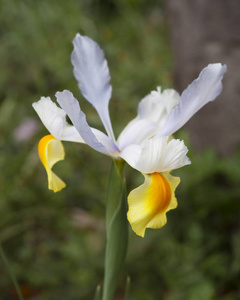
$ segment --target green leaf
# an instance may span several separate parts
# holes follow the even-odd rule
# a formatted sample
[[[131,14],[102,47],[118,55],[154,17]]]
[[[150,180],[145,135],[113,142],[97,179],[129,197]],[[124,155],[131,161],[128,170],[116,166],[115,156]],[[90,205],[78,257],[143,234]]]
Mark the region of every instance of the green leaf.
[[[126,188],[122,173],[123,169],[123,161],[113,161],[109,180],[107,197],[106,210],[106,219],[107,241],[105,260],[105,269],[103,293],[103,300],[113,300],[114,295],[117,287],[118,282],[126,256],[128,240],[128,232],[127,209]]]

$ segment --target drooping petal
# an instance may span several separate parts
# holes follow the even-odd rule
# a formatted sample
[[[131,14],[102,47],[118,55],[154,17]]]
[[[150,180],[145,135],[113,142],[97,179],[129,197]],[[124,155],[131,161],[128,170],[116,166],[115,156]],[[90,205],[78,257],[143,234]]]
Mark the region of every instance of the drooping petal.
[[[227,69],[225,64],[223,66],[219,63],[214,64],[210,64],[205,68],[201,72],[198,78],[193,81],[182,94],[179,101],[179,105],[171,112],[166,121],[163,127],[160,131],[158,135],[164,136],[165,135],[170,135],[175,132],[179,129],[199,110],[207,103],[214,100],[222,91],[222,82],[223,76]]]
[[[95,132],[92,131],[86,120],[86,116],[81,110],[79,103],[74,97],[72,93],[66,90],[62,92],[57,92],[56,97],[58,102],[62,108],[67,114],[75,127],[85,142],[96,151],[112,156],[119,151],[117,147],[113,141],[108,137],[102,133],[98,134],[98,138],[96,137]],[[101,142],[97,139],[101,139]]]
[[[165,172],[173,170],[189,164],[191,163],[189,159],[186,155],[187,155],[188,150],[183,141],[178,140],[174,139],[168,141],[169,137],[156,137],[158,138],[153,138],[145,141],[142,146],[140,155],[138,156],[138,160],[134,162],[130,161],[128,163],[134,168],[143,173]]]
[[[40,159],[42,163],[46,170],[48,177],[48,188],[52,191],[57,192],[64,188],[67,185],[52,171],[52,167],[59,161],[64,159],[65,154],[63,146],[60,140],[57,139],[51,135],[48,135],[43,137],[40,141],[38,145],[38,151]]]
[[[66,113],[51,100],[50,97],[42,97],[39,101],[32,104],[33,108],[37,113],[42,122],[50,133],[56,138],[60,140],[70,141],[75,142],[85,143],[77,130],[74,126],[68,124],[66,120]]]
[[[75,37],[73,41],[74,49],[72,53],[71,60],[74,67],[74,73],[76,80],[77,78],[79,88],[84,96],[94,107],[98,113],[109,136],[114,142],[115,140],[110,119],[108,107],[110,98],[111,97],[112,89],[110,82],[110,76],[108,66],[102,50],[96,42],[86,36],[82,36],[78,33]]]
[[[177,201],[175,195],[175,190],[178,185],[180,181],[180,178],[171,176],[169,173],[165,173],[161,174],[157,173],[154,173],[149,175],[144,174],[145,181],[142,185],[130,192],[128,198],[129,210],[127,216],[133,230],[137,235],[144,237],[146,228],[160,228],[165,225],[167,221],[166,214],[168,211],[177,207]]]
[[[177,106],[179,102],[179,95],[175,90],[171,89],[167,89],[162,92],[160,86],[159,88],[158,86],[157,91],[153,91],[148,95],[142,99],[138,106],[138,118],[143,119],[151,120],[153,122],[157,124],[161,127],[165,122],[168,116],[173,109],[173,108]]]

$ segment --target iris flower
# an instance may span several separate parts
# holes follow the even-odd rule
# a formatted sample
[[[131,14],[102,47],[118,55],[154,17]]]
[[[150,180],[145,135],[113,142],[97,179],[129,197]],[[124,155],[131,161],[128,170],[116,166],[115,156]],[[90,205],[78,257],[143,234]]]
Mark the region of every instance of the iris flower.
[[[180,168],[191,163],[187,155],[188,150],[183,141],[172,138],[172,134],[180,128],[203,106],[207,103],[214,100],[220,93],[222,89],[222,79],[227,67],[218,63],[209,65],[201,71],[199,77],[190,84],[180,96],[174,89],[167,89],[162,92],[160,87],[142,99],[138,106],[137,116],[126,126],[117,139],[114,135],[109,114],[109,102],[112,91],[108,66],[102,50],[97,43],[85,36],[77,34],[73,41],[74,49],[71,56],[71,60],[74,68],[74,74],[83,97],[96,109],[106,131],[106,134],[89,126],[77,100],[70,91],[56,92],[56,98],[60,108],[48,97],[43,97],[37,102],[33,103],[33,107],[50,134],[42,138],[39,143],[39,155],[48,175],[48,187],[56,193],[65,187],[65,183],[52,171],[53,164],[64,159],[64,149],[61,141],[68,141],[88,144],[92,148],[117,160],[121,159],[126,161],[130,166],[142,173],[145,179],[143,184],[129,193],[128,200],[129,209],[127,216],[132,228],[137,235],[144,236],[146,228],[161,228],[166,222],[166,212],[177,207],[177,201],[175,195],[175,190],[181,179],[171,176],[170,171]],[[68,124],[66,120],[66,114],[70,119],[73,125]]]

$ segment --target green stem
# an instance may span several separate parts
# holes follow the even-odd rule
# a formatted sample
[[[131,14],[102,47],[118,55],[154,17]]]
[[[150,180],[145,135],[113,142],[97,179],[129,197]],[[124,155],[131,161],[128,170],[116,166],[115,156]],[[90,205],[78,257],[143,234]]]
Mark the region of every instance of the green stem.
[[[0,245],[0,254],[6,266],[6,268],[12,281],[17,292],[18,296],[20,300],[24,300],[24,299],[21,292],[20,288],[16,279],[11,269],[10,265],[6,256],[3,249],[1,243]]]
[[[128,232],[127,209],[126,190],[125,181],[123,177],[123,173],[124,161],[113,161],[109,179],[107,198],[106,209],[106,229],[107,241],[105,257],[105,268],[103,292],[103,300],[113,300],[126,256],[128,240]]]

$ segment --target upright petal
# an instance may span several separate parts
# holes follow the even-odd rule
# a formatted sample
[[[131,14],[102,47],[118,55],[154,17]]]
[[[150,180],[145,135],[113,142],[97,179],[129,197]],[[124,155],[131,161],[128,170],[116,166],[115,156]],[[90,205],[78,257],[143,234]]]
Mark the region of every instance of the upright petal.
[[[68,124],[66,120],[66,113],[51,100],[50,97],[42,97],[39,101],[32,104],[33,108],[37,113],[42,122],[50,133],[56,138],[60,140],[70,141],[75,142],[85,143],[77,130],[74,126]]]
[[[137,117],[128,124],[121,133],[117,141],[119,147],[122,151],[126,147],[132,144],[137,144],[139,145],[146,140],[156,135],[159,131],[161,127],[165,122],[168,116],[174,107],[178,104],[179,98],[179,94],[174,90],[170,89],[164,90],[162,93],[160,87],[158,87],[157,91],[153,91],[148,95],[142,99],[138,106],[138,113]]]
[[[117,140],[118,147],[122,150],[126,147],[133,144],[139,145],[147,139],[148,139],[154,136],[159,130],[157,124],[149,120],[145,119],[141,119],[137,117],[128,124],[121,133],[118,139]]]
[[[74,97],[72,93],[66,90],[62,92],[57,92],[56,97],[58,102],[62,108],[67,114],[75,127],[85,142],[96,151],[112,156],[119,151],[117,147],[112,140],[108,137],[102,138],[100,142],[87,123],[85,114],[81,110],[78,101]],[[103,133],[98,135],[100,137],[104,137]]]
[[[138,159],[134,161],[133,160],[127,161],[132,167],[143,173],[147,173],[162,172],[170,171],[191,163],[189,159],[186,155],[188,151],[187,147],[184,145],[183,141],[173,139],[170,141],[168,141],[168,137],[156,137],[158,138],[153,138],[145,141],[142,146],[140,155],[138,155]]]
[[[222,82],[223,76],[227,69],[225,64],[223,67],[219,62],[215,64],[210,64],[205,68],[201,72],[198,78],[192,82],[182,94],[180,98],[179,105],[171,112],[166,121],[163,127],[160,131],[158,135],[164,136],[165,135],[170,135],[175,132],[180,128],[199,110],[207,103],[214,100],[222,91]]]
[[[38,150],[40,159],[42,163],[46,170],[48,177],[48,187],[49,189],[54,191],[55,192],[59,191],[65,187],[66,186],[64,182],[52,171],[52,168],[58,161],[63,160],[65,155],[63,146],[60,140],[57,139],[51,135],[48,135],[43,137],[40,141],[38,145]]]
[[[150,120],[155,123],[160,127],[165,123],[166,119],[170,113],[173,109],[173,108],[177,106],[179,102],[179,95],[175,90],[171,89],[167,89],[162,92],[160,86],[159,88],[158,86],[157,91],[153,91],[148,95],[142,99],[138,106],[138,118]]]
[[[98,113],[109,136],[115,141],[109,114],[108,106],[112,91],[112,88],[110,82],[110,77],[107,62],[104,56],[104,53],[97,43],[85,36],[81,36],[80,34],[77,34],[73,41],[74,49],[71,57],[72,63],[74,67],[74,73],[76,80],[77,78],[79,88],[84,96],[95,108]]]
[[[168,211],[177,207],[177,201],[174,193],[176,188],[180,181],[180,179],[172,176],[168,173],[161,174],[157,173],[154,173],[150,175],[144,175],[145,181],[142,185],[132,191],[131,192],[128,197],[129,210],[127,216],[130,223],[134,232],[138,235],[144,237],[146,228],[160,228],[165,225],[167,221],[166,214]]]

